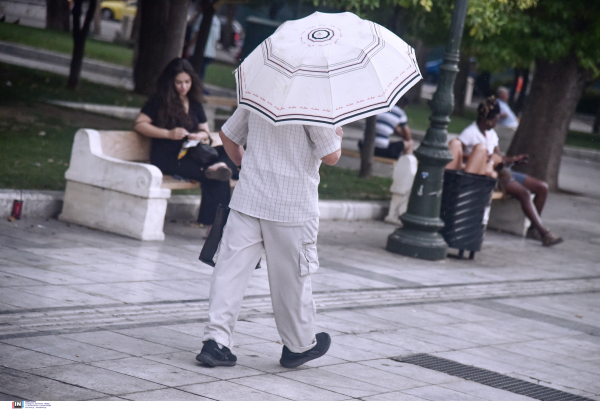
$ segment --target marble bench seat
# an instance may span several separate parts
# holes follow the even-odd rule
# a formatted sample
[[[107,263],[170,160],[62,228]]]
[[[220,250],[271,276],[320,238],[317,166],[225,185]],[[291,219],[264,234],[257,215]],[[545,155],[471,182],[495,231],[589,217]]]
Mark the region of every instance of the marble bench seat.
[[[62,212],[59,216],[59,220],[65,221],[142,240],[164,241],[163,228],[168,199],[171,195],[171,190],[199,188],[199,183],[194,181],[182,181],[169,176],[164,176],[157,167],[149,163],[151,139],[132,131],[101,131],[90,129],[80,129],[75,135],[69,167],[65,174],[67,182]],[[216,133],[211,135],[213,140],[220,141]]]

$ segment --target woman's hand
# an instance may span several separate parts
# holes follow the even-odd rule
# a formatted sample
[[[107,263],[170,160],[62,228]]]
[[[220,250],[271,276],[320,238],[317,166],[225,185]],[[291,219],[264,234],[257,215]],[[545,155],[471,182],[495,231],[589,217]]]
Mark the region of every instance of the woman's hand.
[[[185,138],[189,133],[186,129],[178,127],[168,131],[168,139],[177,140],[181,140]]]
[[[210,138],[209,134],[205,131],[200,131],[196,133],[192,133],[188,134],[188,139],[191,140],[197,140],[204,144],[208,144],[210,142]]]

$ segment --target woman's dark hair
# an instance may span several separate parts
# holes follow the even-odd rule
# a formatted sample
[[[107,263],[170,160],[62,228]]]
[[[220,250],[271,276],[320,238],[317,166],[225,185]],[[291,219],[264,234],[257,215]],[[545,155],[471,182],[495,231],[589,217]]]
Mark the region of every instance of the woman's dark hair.
[[[496,115],[500,114],[500,107],[498,102],[495,96],[491,96],[479,104],[478,109],[478,119],[493,119]]]
[[[194,131],[192,121],[186,112],[175,87],[175,79],[180,73],[185,72],[191,77],[191,88],[187,95],[190,102],[202,102],[202,94],[201,82],[198,76],[189,62],[182,58],[175,58],[166,66],[157,81],[156,93],[154,97],[158,99],[158,120],[156,125],[167,129],[171,129],[181,125],[189,131]]]

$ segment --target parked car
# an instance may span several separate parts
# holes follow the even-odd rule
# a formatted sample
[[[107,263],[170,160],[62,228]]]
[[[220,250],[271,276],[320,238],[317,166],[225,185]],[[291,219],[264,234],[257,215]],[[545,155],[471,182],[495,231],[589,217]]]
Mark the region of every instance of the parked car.
[[[440,72],[440,67],[443,62],[443,59],[438,59],[436,60],[430,61],[426,63],[426,68],[425,72],[424,81],[429,83],[436,84],[438,83]]]
[[[137,10],[137,1],[127,1],[111,0],[101,1],[101,14],[103,19],[108,20],[115,20],[120,21],[126,16],[135,17]]]

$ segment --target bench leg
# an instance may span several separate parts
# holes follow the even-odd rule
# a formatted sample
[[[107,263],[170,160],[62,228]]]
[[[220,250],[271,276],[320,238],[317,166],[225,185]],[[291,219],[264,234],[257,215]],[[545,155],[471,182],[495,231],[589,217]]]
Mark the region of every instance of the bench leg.
[[[501,199],[494,200],[493,199],[487,228],[507,232],[521,236],[525,236],[527,229],[531,223],[524,214],[518,200],[511,198]]]
[[[163,228],[167,204],[167,199],[149,199],[71,181],[67,182],[62,213],[58,216],[60,220],[126,236],[145,241],[160,241],[164,240]]]

